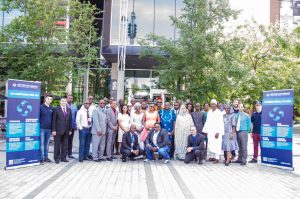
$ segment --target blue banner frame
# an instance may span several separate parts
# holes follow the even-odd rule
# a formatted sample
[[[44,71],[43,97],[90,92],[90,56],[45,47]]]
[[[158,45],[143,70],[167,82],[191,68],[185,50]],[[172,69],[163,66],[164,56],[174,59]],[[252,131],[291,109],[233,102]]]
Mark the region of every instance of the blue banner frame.
[[[293,117],[294,95],[294,90],[276,90],[272,91],[263,91],[263,106],[261,128],[261,159],[263,164],[291,169],[293,169]]]
[[[6,149],[6,169],[10,169],[15,168],[36,165],[40,165],[40,120],[39,122],[40,107],[41,83],[37,82],[17,80],[13,80],[9,79],[11,80],[7,80],[6,89],[7,99],[7,103],[6,110],[7,108]]]

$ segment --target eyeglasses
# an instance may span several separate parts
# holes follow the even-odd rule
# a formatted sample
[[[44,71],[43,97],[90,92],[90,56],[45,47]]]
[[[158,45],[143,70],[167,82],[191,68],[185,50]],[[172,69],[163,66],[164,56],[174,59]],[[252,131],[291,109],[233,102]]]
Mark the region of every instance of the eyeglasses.
[[[101,104],[106,104],[102,102],[103,103],[98,103]]]
[[[161,128],[159,126],[155,126],[154,128]]]

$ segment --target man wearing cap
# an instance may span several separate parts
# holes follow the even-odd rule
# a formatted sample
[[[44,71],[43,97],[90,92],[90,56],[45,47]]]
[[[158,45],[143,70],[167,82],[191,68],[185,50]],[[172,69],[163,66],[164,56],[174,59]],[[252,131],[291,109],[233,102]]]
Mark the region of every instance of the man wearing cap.
[[[219,160],[222,153],[221,148],[222,140],[222,136],[224,133],[223,115],[221,111],[217,108],[217,102],[214,98],[211,101],[211,109],[207,114],[207,119],[205,123],[202,131],[207,134],[208,140],[209,140],[208,145],[208,150],[210,153],[209,161],[213,161],[213,163],[219,163]]]
[[[252,131],[251,136],[253,140],[254,153],[253,158],[249,163],[257,163],[258,151],[260,141],[260,137],[261,121],[262,110],[262,106],[260,101],[256,101],[255,106],[256,110],[257,111],[253,113],[251,117],[251,127]]]

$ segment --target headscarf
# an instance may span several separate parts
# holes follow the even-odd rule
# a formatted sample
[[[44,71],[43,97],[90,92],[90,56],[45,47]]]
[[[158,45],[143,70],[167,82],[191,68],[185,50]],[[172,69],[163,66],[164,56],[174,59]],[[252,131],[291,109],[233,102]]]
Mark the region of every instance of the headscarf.
[[[186,105],[181,105],[179,113],[179,115],[183,116],[187,115],[188,111]],[[186,108],[186,112],[184,114],[183,110],[184,106]]]

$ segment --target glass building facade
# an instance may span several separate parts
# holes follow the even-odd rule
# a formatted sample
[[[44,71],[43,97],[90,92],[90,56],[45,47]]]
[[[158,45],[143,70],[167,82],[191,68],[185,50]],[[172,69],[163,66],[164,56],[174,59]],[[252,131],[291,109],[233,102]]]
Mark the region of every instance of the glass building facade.
[[[0,11],[0,27],[2,31],[3,29],[6,25],[10,24],[13,19],[19,16],[21,16],[25,14],[16,9],[14,9],[8,12],[1,10]],[[2,7],[5,2],[5,0],[0,0],[0,8],[2,8]]]
[[[179,36],[175,26],[173,26],[171,21],[170,16],[180,16],[183,5],[182,0],[128,0],[128,25],[131,21],[131,13],[134,12],[136,17],[135,22],[137,26],[137,32],[136,37],[133,44],[138,46],[141,39],[145,39],[148,34],[153,33],[156,35],[163,36],[169,39],[175,39]],[[119,40],[119,31],[120,9],[120,0],[112,0],[111,15],[110,45],[117,45]],[[128,45],[130,45],[128,37],[127,41]]]

